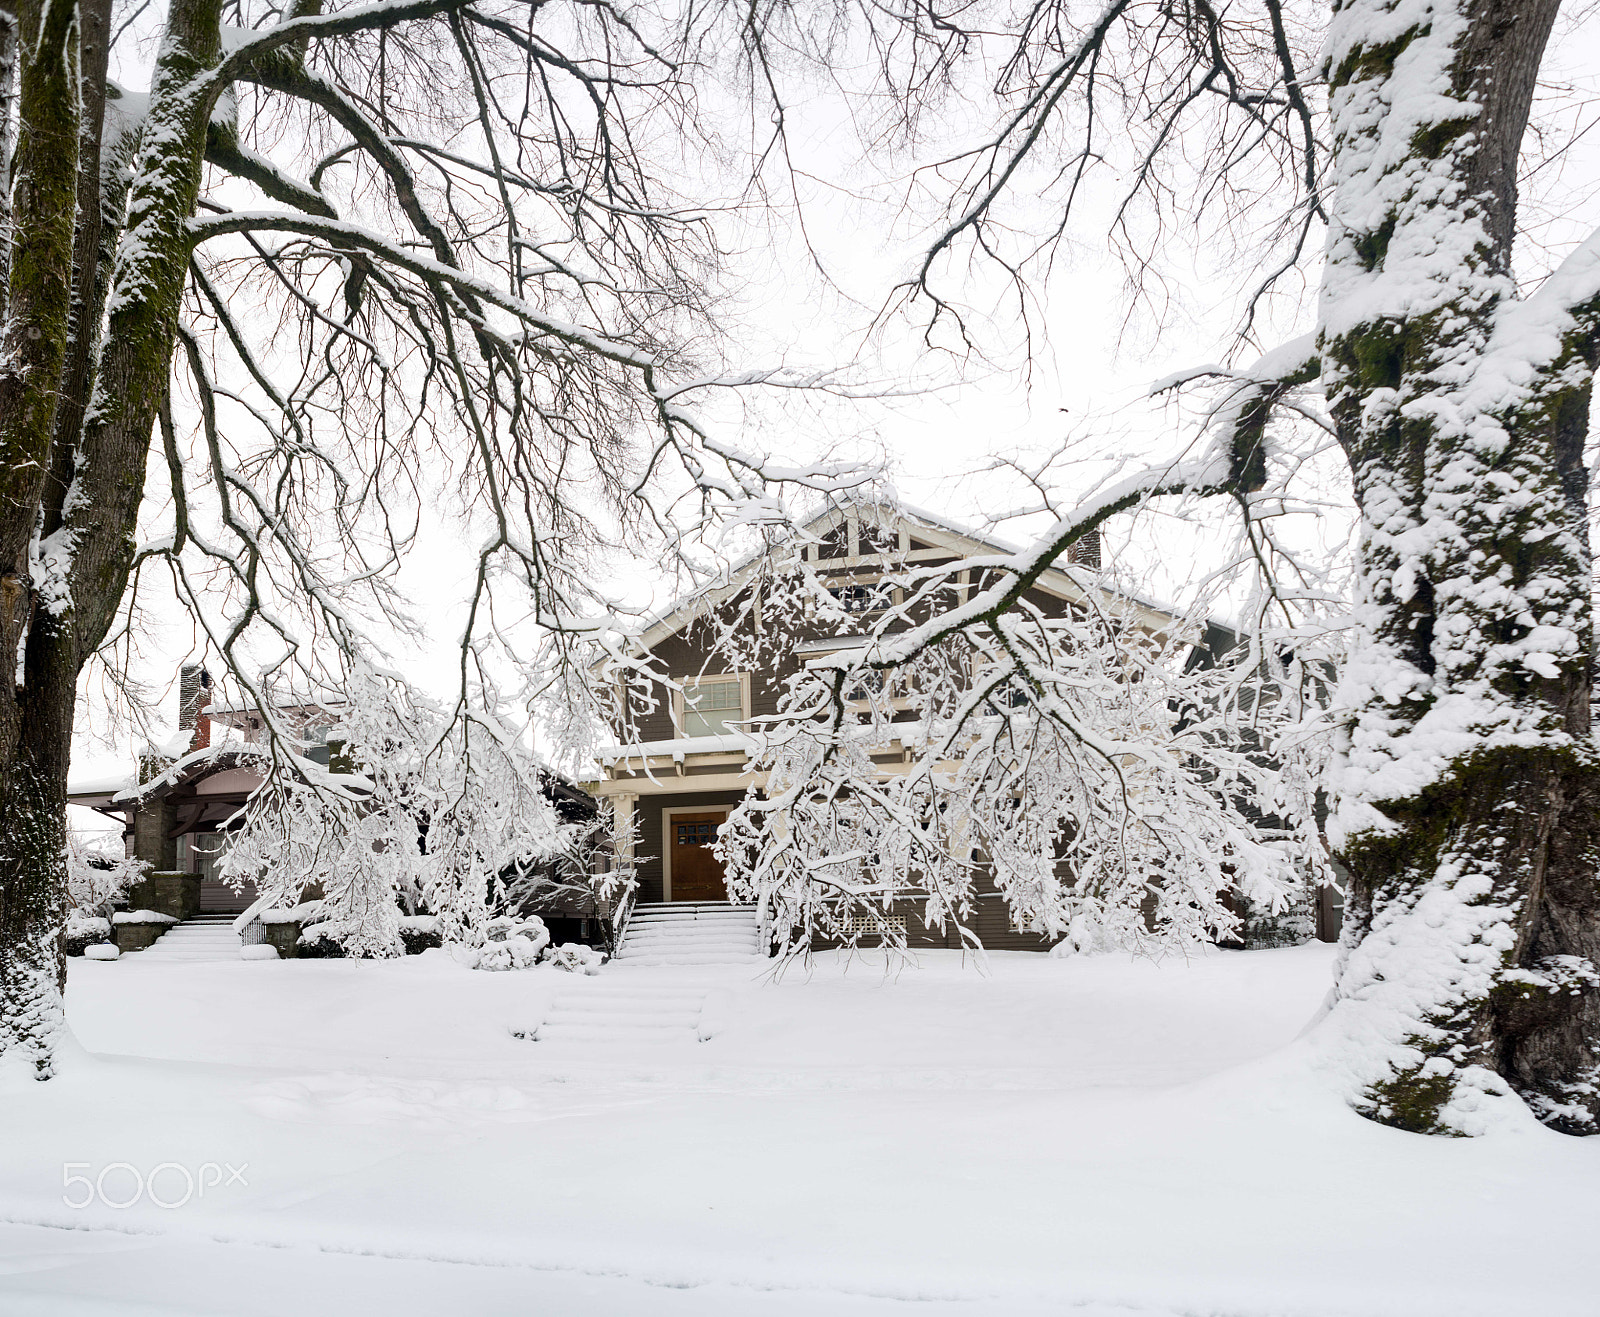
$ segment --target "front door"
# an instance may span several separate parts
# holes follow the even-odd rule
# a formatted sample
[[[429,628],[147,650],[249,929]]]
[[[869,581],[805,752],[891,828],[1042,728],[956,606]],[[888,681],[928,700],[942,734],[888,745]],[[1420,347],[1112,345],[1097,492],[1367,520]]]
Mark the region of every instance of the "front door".
[[[667,815],[667,830],[670,853],[670,901],[723,902],[728,900],[722,865],[710,849],[715,840],[718,827],[727,820],[727,809]]]

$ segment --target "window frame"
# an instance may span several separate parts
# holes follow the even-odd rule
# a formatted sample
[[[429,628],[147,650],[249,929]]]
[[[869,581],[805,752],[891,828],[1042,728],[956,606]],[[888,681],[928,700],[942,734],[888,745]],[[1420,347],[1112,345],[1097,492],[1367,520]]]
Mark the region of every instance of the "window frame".
[[[739,714],[737,719],[725,719],[724,721],[747,721],[751,716],[751,674],[747,672],[710,672],[676,678],[678,688],[673,691],[672,718],[677,739],[693,739],[720,733],[699,733],[692,737],[686,728],[686,687],[737,682],[739,687]],[[720,735],[732,734],[726,731]]]

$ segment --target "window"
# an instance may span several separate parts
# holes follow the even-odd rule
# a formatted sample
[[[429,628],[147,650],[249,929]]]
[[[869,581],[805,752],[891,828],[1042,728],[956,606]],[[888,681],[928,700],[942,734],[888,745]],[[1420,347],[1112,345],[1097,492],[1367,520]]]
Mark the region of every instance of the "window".
[[[830,588],[829,592],[845,613],[862,613],[880,610],[889,606],[892,601],[892,587],[877,585],[846,585]]]
[[[735,724],[744,718],[741,679],[736,676],[684,681],[682,731],[684,737],[717,736],[734,733],[740,730]]]
[[[199,874],[205,882],[220,882],[218,871],[232,840],[228,833],[208,833],[190,834],[185,839],[192,859],[180,862],[185,864],[189,872]]]
[[[862,556],[869,556],[893,553],[897,552],[899,547],[899,536],[896,528],[876,525],[866,521],[859,522],[858,553]]]
[[[860,674],[850,689],[846,691],[845,698],[854,701],[864,701],[883,693],[886,683],[885,679],[886,675],[883,670],[870,669]]]
[[[822,535],[816,549],[815,557],[820,560],[844,558],[849,555],[850,545],[849,527],[847,522],[840,522]]]
[[[1032,702],[1032,693],[1025,688],[1008,685],[997,692],[986,704],[987,714],[998,716],[1008,710],[1020,710],[1029,707]]]
[[[303,729],[301,735],[304,757],[325,767],[329,766],[330,760],[329,726],[308,726]]]

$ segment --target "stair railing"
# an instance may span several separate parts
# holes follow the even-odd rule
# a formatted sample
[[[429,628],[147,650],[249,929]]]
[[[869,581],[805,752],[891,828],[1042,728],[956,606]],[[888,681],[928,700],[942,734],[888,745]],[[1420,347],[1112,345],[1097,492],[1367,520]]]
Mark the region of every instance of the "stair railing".
[[[610,953],[614,958],[626,935],[629,922],[637,901],[637,887],[631,884],[625,890],[612,915],[611,925]]]
[[[231,927],[240,938],[243,945],[254,945],[263,943],[266,939],[264,927],[259,914],[272,903],[270,895],[260,895],[246,910],[233,921]]]

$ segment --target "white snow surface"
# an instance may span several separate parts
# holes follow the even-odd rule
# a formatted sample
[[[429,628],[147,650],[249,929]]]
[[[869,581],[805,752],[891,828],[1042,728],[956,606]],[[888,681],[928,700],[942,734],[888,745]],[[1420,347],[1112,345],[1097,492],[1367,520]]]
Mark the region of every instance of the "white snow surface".
[[[1173,957],[989,955],[986,971],[954,951],[920,952],[916,966],[886,975],[882,961],[822,956],[812,972],[610,965],[599,975],[472,973],[440,951],[386,962],[71,963],[66,1003],[76,1040],[50,1084],[16,1080],[0,1098],[0,1313],[29,1314],[596,1314],[1073,1314],[1077,1317],[1593,1314],[1598,1305],[1591,1232],[1600,1215],[1600,1141],[1563,1138],[1529,1122],[1498,1124],[1479,1139],[1425,1139],[1364,1122],[1341,1103],[1318,1032],[1299,1036],[1328,987],[1331,947]],[[718,1001],[712,1040],[526,1042],[558,990],[650,999],[696,990]],[[244,1166],[243,1178],[174,1209],[63,1205],[63,1163],[92,1178],[111,1163]]]

